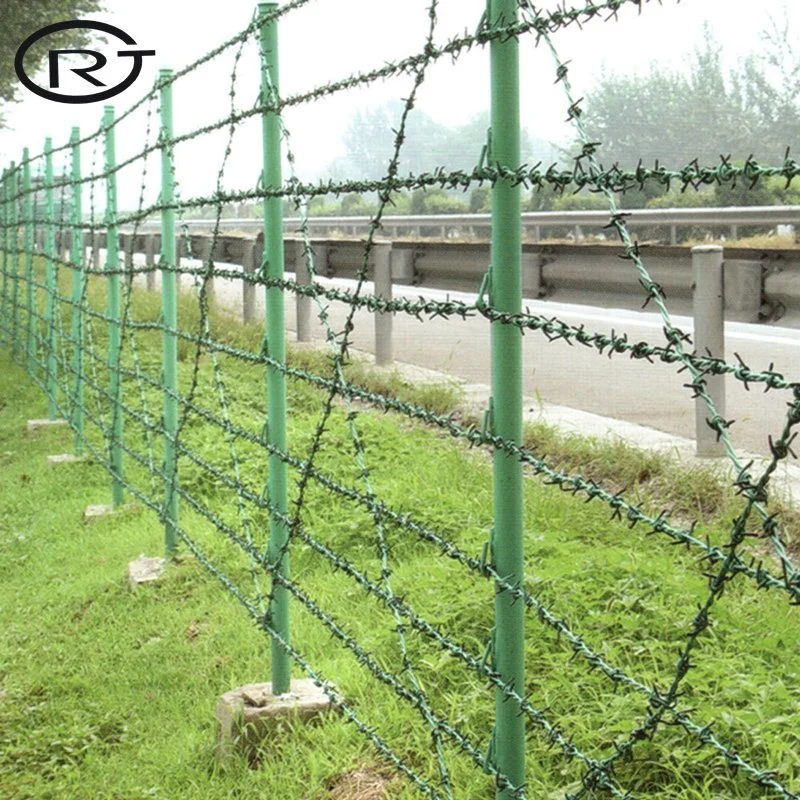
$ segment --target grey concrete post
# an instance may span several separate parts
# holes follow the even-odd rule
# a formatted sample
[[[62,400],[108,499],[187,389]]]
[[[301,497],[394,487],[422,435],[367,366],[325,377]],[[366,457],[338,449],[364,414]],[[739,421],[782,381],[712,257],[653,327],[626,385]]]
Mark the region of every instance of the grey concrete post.
[[[302,342],[311,341],[311,308],[312,298],[298,293],[295,298],[296,306],[296,329],[297,341]],[[305,242],[297,239],[294,243],[295,253],[295,279],[298,285],[306,286],[311,284],[311,279],[305,252]],[[320,250],[325,248],[314,247],[315,267]]]
[[[533,229],[533,241],[537,243],[541,241],[541,225],[535,225]]]
[[[129,289],[132,285],[134,277],[134,254],[136,238],[133,234],[122,233],[119,236],[120,247],[123,255],[124,275],[126,283]]]
[[[244,323],[248,324],[255,321],[255,286],[248,280],[242,280],[242,318]],[[243,273],[251,275],[256,271],[255,256],[255,252],[256,238],[248,238],[242,240],[242,265]]]
[[[92,265],[94,269],[99,270],[101,267],[100,260],[100,256],[101,234],[95,233],[92,237]]]
[[[678,242],[677,237],[677,225],[670,225],[670,245],[677,245]]]
[[[145,237],[145,258],[146,266],[150,268],[155,266],[155,250],[156,238],[155,234],[147,234]],[[156,285],[156,278],[155,271],[151,269],[146,272],[145,282],[147,291],[155,291]]]
[[[731,239],[735,241],[739,238],[738,233],[738,225],[734,224],[732,224],[730,229]]]
[[[199,251],[194,257],[202,261],[201,268],[204,272],[210,259],[215,262],[221,248],[224,254],[225,243],[219,236],[215,243],[212,236],[200,238],[199,244],[194,240],[190,238],[189,243],[191,249]],[[213,273],[206,283],[206,297],[209,302],[213,302],[215,295],[214,279]],[[213,253],[212,250],[212,245],[215,245]]]
[[[723,248],[717,245],[705,245],[692,248],[694,327],[694,346],[698,355],[706,355],[708,350],[714,358],[724,358],[724,298],[723,275]],[[718,457],[726,454],[722,442],[717,442],[717,434],[706,422],[710,415],[704,402],[698,397],[695,402],[697,456],[703,457]],[[705,379],[707,392],[719,416],[725,418],[725,375],[707,375]]]
[[[386,300],[392,300],[392,245],[390,241],[375,242],[374,249],[374,283],[376,296]],[[376,366],[390,365],[393,361],[393,347],[392,336],[393,314],[389,312],[375,312],[375,352]]]

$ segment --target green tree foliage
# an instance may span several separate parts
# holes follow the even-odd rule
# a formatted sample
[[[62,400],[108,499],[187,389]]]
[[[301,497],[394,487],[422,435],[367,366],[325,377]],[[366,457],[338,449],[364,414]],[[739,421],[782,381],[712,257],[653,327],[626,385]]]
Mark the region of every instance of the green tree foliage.
[[[800,61],[794,48],[789,25],[773,22],[762,34],[762,47],[730,70],[724,68],[721,48],[706,25],[704,43],[692,53],[685,72],[666,69],[653,65],[645,75],[619,75],[606,72],[584,103],[584,120],[591,140],[602,142],[601,156],[603,163],[631,167],[640,161],[678,166],[697,158],[703,164],[717,163],[721,154],[744,158],[752,153],[760,160],[775,163],[781,161],[787,147],[797,144],[800,127]],[[637,205],[643,205],[653,197],[639,197]]]
[[[412,193],[410,211],[412,215],[431,214],[466,214],[469,210],[468,202],[459,194],[452,194],[440,189],[417,189]]]
[[[19,82],[14,67],[15,54],[22,42],[39,29],[53,23],[73,19],[85,18],[102,10],[102,0],[3,0],[0,4],[0,104],[12,102],[18,99]],[[87,46],[91,39],[88,33],[77,30],[67,30],[47,38],[47,47],[78,48]],[[26,68],[30,73],[40,68],[47,52],[44,42],[41,47],[32,47],[25,59]],[[0,126],[2,126],[2,117],[0,113]]]
[[[469,198],[469,213],[485,213],[489,211],[491,207],[491,190],[489,186],[484,185],[474,188],[471,192]]]
[[[437,122],[423,111],[414,110],[408,118],[400,165],[401,171],[419,174],[441,166],[449,170],[471,170],[478,164],[482,150],[486,143],[489,120],[488,112],[479,113],[466,123],[451,127]],[[330,165],[329,172],[334,178],[380,178],[385,174],[394,149],[395,133],[402,115],[402,104],[395,101],[374,109],[357,112],[351,119],[344,136],[345,154]],[[531,165],[539,161],[553,163],[555,148],[548,142],[532,138],[523,130],[522,141],[522,161]]]

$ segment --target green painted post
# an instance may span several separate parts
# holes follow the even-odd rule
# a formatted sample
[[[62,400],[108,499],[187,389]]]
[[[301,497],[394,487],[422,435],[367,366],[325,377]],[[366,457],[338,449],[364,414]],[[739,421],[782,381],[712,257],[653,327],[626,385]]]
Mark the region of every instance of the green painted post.
[[[492,194],[492,221],[490,301],[493,308],[507,314],[520,314],[522,297],[521,262],[521,217],[520,188],[504,179],[495,184]],[[495,568],[503,580],[515,586],[522,585],[524,572],[523,549],[523,469],[519,460],[496,448],[493,457],[494,534],[493,547]],[[519,53],[518,41],[512,37],[502,37],[491,41],[491,163],[515,170],[520,166]],[[497,321],[492,323],[492,361],[493,433],[512,443],[522,443],[522,334],[520,328]],[[495,631],[494,663],[501,680],[523,698],[526,694],[524,675],[524,603],[516,601],[509,592],[498,587],[495,597]],[[498,688],[496,695],[495,763],[499,772],[516,787],[525,782],[525,723],[519,705]],[[490,26],[506,26],[518,20],[518,0],[489,0],[488,19]],[[511,800],[512,790],[498,788],[497,798]]]
[[[31,172],[29,154],[29,150],[26,146],[23,150],[23,189],[24,195],[23,206],[26,294],[26,323],[27,327],[26,346],[27,366],[29,373],[33,375],[36,369],[36,353],[34,333],[35,316],[38,312],[35,306],[34,277],[33,270],[34,232],[34,204],[31,183]]]
[[[82,456],[83,450],[85,409],[84,402],[83,352],[84,344],[84,325],[82,304],[85,299],[86,274],[83,265],[83,234],[81,226],[82,220],[82,194],[80,148],[80,132],[78,127],[73,127],[71,133],[71,162],[72,200],[73,204],[70,249],[70,259],[73,273],[72,296],[72,342],[73,352],[72,369],[74,384],[73,409],[74,451],[76,456]]]
[[[173,556],[177,548],[178,509],[176,440],[178,421],[177,388],[177,294],[175,232],[175,210],[168,207],[161,211],[161,259],[163,343],[164,421],[165,436],[164,449],[165,494],[165,548],[168,559]],[[162,183],[161,202],[167,207],[174,202],[174,174],[172,148],[173,127],[172,110],[172,83],[165,83],[172,79],[172,70],[162,68],[159,73],[161,106],[161,143]]]
[[[11,241],[10,266],[11,278],[11,328],[12,352],[14,357],[18,357],[19,347],[18,333],[19,329],[19,244],[18,227],[19,223],[18,208],[18,167],[12,160],[10,170],[9,192],[10,196],[9,215],[9,221]]]
[[[275,512],[270,515],[269,558],[273,562],[283,553],[277,568],[283,576],[289,576],[289,558],[285,550],[289,534],[288,527],[278,515],[286,515],[288,510],[287,466],[278,454],[270,453],[268,457],[268,496]],[[283,205],[281,197],[271,197],[264,200],[264,265],[267,278],[284,278]],[[267,398],[268,404],[267,427],[269,444],[286,453],[286,376],[278,367],[267,365]],[[280,119],[277,111],[266,111],[262,116],[264,183],[266,188],[282,186],[281,141]],[[267,287],[266,294],[267,351],[270,357],[282,365],[286,361],[283,289],[279,287]],[[278,33],[276,20],[262,22],[260,30],[261,58],[261,96],[264,101],[271,96],[270,87],[277,94],[279,85]],[[273,694],[283,694],[291,689],[291,661],[285,650],[273,638],[271,650],[271,673]],[[273,586],[270,616],[272,624],[283,640],[289,642],[289,592],[273,580]],[[278,3],[258,3],[259,17],[276,11]]]
[[[46,389],[48,397],[48,414],[50,421],[57,418],[57,348],[55,318],[56,290],[55,229],[55,205],[52,148],[52,139],[48,136],[45,141],[45,185],[46,199],[45,222],[45,245],[46,277],[45,282],[47,295],[46,304],[46,334],[47,350]]]
[[[0,193],[2,200],[3,251],[2,256],[2,289],[0,293],[0,336],[4,341],[7,337],[8,325],[7,317],[8,297],[9,236],[8,219],[8,169],[4,167],[2,175],[2,189]]]
[[[117,200],[114,107],[109,105],[104,107],[105,153],[106,189],[106,202],[105,223],[107,231],[107,246],[106,269],[108,273],[108,301],[107,314],[109,321],[109,346],[108,359],[110,374],[110,391],[113,406],[111,426],[110,459],[112,478],[112,502],[115,507],[120,505],[124,498],[123,486],[124,474],[122,441],[124,419],[121,407],[122,386],[120,373],[121,345],[121,326],[119,234],[117,222]]]

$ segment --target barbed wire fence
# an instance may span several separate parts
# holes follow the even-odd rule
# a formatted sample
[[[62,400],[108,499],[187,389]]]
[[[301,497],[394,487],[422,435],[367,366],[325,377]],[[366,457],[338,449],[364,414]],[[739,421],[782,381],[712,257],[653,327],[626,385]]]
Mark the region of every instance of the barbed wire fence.
[[[609,22],[624,5],[643,6],[642,0],[608,0],[544,12],[526,0],[493,0],[475,32],[438,43],[438,0],[428,6],[423,46],[417,54],[292,95],[280,95],[276,30],[281,19],[309,3],[298,1],[260,4],[250,25],[179,72],[163,70],[154,89],[119,116],[107,106],[99,130],[83,139],[75,128],[68,143],[31,157],[29,149],[3,172],[0,341],[46,393],[50,419],[66,418],[74,431],[75,455],[87,453],[110,473],[113,505],[130,496],[161,517],[168,556],[184,546],[226,588],[270,639],[273,692],[289,691],[293,665],[305,672],[388,762],[429,798],[458,798],[455,774],[463,760],[505,800],[532,796],[526,789],[526,727],[580,766],[579,783],[565,796],[632,798],[616,767],[670,725],[770,796],[797,799],[796,776],[782,776],[715,735],[710,724],[681,703],[682,686],[725,587],[735,580],[783,593],[791,604],[800,605],[800,580],[778,517],[766,510],[770,477],[790,455],[800,414],[800,385],[772,370],[758,371],[692,351],[692,338],[673,324],[662,288],[653,280],[614,196],[649,184],[687,188],[800,175],[788,151],[781,166],[760,165],[751,156],[739,167],[726,158],[714,166],[603,168],[600,144],[589,139],[553,36],[568,26]],[[622,493],[550,465],[522,443],[521,337],[527,330],[615,355],[676,365],[691,376],[687,388],[706,405],[709,424],[724,446],[744,502],[724,545],[715,545],[662,514],[653,517]],[[709,585],[663,689],[628,674],[526,587],[523,556],[523,470],[566,492],[606,503],[615,518],[693,551],[704,565]],[[661,315],[666,345],[629,342],[626,335],[595,333],[521,308],[520,193],[549,187],[561,192],[588,188],[607,197],[610,223],[646,295]],[[429,318],[484,318],[492,330],[495,379],[489,411],[481,429],[355,384],[346,375],[357,311]],[[385,299],[371,290],[369,280],[385,211],[398,193],[433,187],[464,190],[487,183],[493,188],[492,264],[474,302]],[[490,537],[476,554],[433,525],[380,499],[360,408],[366,406],[423,422],[493,455],[494,505]],[[295,175],[294,149],[281,113],[391,76],[410,80],[383,178],[304,183]],[[492,130],[486,150],[472,172],[437,169],[418,175],[400,173],[407,123],[430,67],[444,57],[454,61],[477,46],[491,49],[493,77]],[[525,677],[525,621],[530,615],[612,689],[642,697],[634,725],[609,751],[573,741]],[[550,50],[581,148],[572,170],[520,164],[518,63],[520,46],[543,43]],[[476,613],[474,637],[425,617],[414,598],[398,593],[395,573],[402,564],[391,543],[398,533],[418,541],[470,579],[486,608],[493,596],[493,620]],[[359,711],[305,649],[304,626],[318,623],[387,693],[416,710],[431,751],[415,754]],[[784,428],[771,443],[772,458],[759,476],[741,462],[705,385],[716,374],[791,394]],[[379,197],[350,289],[327,285],[318,274],[308,223],[308,201],[317,196],[365,192]],[[327,608],[290,569],[289,557],[324,564],[375,604],[372,613],[394,632],[395,672],[371,636],[357,637],[344,608]],[[171,96],[184,77],[231,51],[230,112],[207,125],[174,135]],[[444,709],[419,656],[425,646],[442,653],[483,699],[494,691],[495,712],[481,739]],[[216,263],[223,207],[246,199],[264,202],[264,257],[253,273]],[[263,290],[266,327],[260,346],[250,349],[215,324],[211,300],[215,280]],[[287,294],[313,300],[330,352],[326,375],[288,363],[283,308]],[[180,146],[219,131],[226,140],[212,195],[185,197],[175,175]],[[262,121],[263,167],[252,189],[225,189],[226,169],[238,130],[249,119]],[[327,537],[314,512],[321,497],[373,533],[374,569]],[[284,275],[283,202],[293,204],[301,220],[298,228],[309,285]],[[321,404],[310,438],[292,437],[289,383],[316,391]],[[237,76],[246,47],[257,47],[261,64],[259,98],[249,106],[238,102]],[[194,253],[183,214],[199,206],[215,209],[215,225],[203,253]],[[161,215],[160,260],[143,264],[134,250],[141,224],[156,213]],[[115,132],[144,113],[142,149],[117,162]],[[136,210],[123,214],[117,209],[117,178],[126,167],[138,170],[140,188]],[[243,395],[237,368],[266,372],[266,391],[257,405]],[[353,463],[345,478],[329,472],[326,446],[352,447]],[[771,547],[771,558],[753,561],[741,545],[754,535]],[[147,203],[151,156],[161,157],[160,196]],[[220,539],[245,557],[245,568],[227,568]],[[347,304],[347,314],[339,331],[329,315],[330,303]],[[81,147],[93,148],[89,173],[81,172]],[[131,226],[126,253],[120,249],[120,227]],[[103,221],[98,221],[96,192],[104,192]],[[303,623],[290,622],[290,607],[303,612]],[[63,161],[64,175],[56,180],[55,159]],[[82,211],[88,183],[89,221]],[[102,265],[97,235],[106,241]],[[292,172],[283,180],[284,154]]]

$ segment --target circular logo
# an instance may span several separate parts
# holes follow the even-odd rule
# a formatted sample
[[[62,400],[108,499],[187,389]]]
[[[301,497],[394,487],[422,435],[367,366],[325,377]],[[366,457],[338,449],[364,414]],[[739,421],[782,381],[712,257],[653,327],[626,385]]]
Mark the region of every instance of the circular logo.
[[[53,24],[40,29],[25,40],[17,50],[14,63],[17,76],[24,86],[39,96],[56,102],[76,104],[99,102],[115,96],[131,86],[141,72],[144,56],[155,55],[155,50],[118,50],[116,56],[132,58],[132,68],[127,77],[113,87],[105,88],[105,84],[91,73],[101,70],[107,63],[107,58],[103,53],[86,49],[48,50],[49,72],[49,88],[44,88],[33,81],[26,73],[24,67],[24,58],[29,49],[38,41],[54,33],[69,29],[84,29],[101,31],[115,37],[128,45],[136,45],[136,41],[129,35],[120,29],[107,23],[85,20],[72,20]],[[102,91],[83,95],[73,95],[52,91],[60,87],[59,56],[76,53],[94,57],[94,64],[87,67],[71,67],[69,70],[94,86],[104,87]]]

